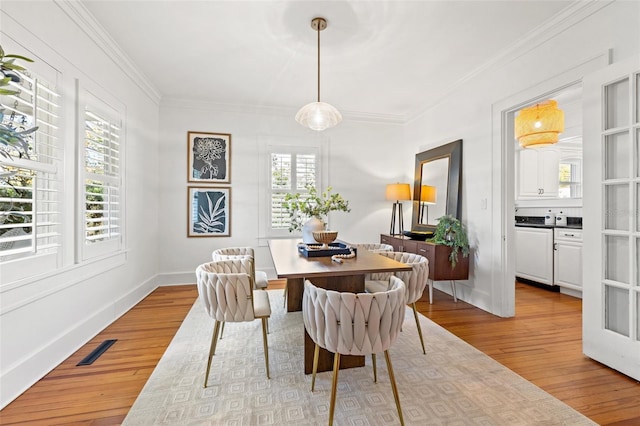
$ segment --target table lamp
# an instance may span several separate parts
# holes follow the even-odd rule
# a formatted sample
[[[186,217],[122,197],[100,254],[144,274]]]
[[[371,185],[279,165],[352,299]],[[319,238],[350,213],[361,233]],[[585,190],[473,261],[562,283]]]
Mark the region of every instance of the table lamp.
[[[437,191],[436,187],[427,185],[422,185],[420,195],[420,206],[419,223],[423,223],[428,224],[428,204],[436,204],[436,199]]]
[[[410,185],[406,183],[398,183],[394,184],[388,184],[386,187],[386,200],[395,200],[393,205],[390,229],[390,235],[401,235],[404,229],[403,220],[402,201],[411,200],[411,196]],[[398,234],[395,233],[396,223],[396,215],[399,215],[398,226],[399,224],[399,230]]]

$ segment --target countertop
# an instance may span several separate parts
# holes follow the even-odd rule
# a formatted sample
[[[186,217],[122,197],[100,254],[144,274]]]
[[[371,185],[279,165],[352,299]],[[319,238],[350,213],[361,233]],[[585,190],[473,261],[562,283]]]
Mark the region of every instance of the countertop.
[[[515,226],[518,227],[547,228],[549,229],[558,228],[582,229],[582,217],[567,217],[567,225],[547,225],[544,223],[545,219],[543,216],[515,216],[516,221]]]

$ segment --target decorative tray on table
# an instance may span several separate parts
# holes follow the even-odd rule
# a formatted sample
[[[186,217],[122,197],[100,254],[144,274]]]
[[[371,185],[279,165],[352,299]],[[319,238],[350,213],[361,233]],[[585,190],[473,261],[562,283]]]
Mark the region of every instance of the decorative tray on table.
[[[298,243],[297,247],[299,252],[306,257],[327,257],[335,255],[349,255],[352,251],[356,253],[358,249],[353,248],[346,244],[337,242],[335,243],[330,243],[327,248],[323,248],[323,244],[312,244]]]

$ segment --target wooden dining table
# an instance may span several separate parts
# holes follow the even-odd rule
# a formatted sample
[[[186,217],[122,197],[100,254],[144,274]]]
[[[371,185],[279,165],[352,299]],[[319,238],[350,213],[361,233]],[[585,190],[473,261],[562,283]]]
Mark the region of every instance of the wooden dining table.
[[[357,293],[365,291],[365,275],[371,273],[406,271],[411,270],[411,266],[366,250],[358,250],[355,258],[343,259],[343,263],[338,263],[332,260],[330,256],[313,257],[306,257],[298,251],[299,239],[271,239],[268,243],[275,269],[278,278],[285,278],[287,291],[286,305],[288,312],[298,311],[302,310],[302,299],[304,291],[304,281],[309,279],[316,287],[343,292],[353,292]],[[315,344],[304,330],[304,347],[305,351],[304,364],[305,375],[311,373],[313,366],[313,357]],[[330,371],[333,366],[333,354],[321,348],[318,363],[318,371]],[[364,356],[341,356],[340,368],[347,368],[364,366]]]

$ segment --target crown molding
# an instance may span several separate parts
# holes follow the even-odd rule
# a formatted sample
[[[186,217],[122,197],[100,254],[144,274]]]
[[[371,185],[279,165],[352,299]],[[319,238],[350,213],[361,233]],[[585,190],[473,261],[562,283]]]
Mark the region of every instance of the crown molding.
[[[472,79],[493,67],[505,65],[515,60],[555,37],[615,1],[616,0],[578,0],[568,6],[541,25],[535,28],[523,37],[519,39],[480,66],[465,75],[456,82],[442,90],[439,96],[430,97],[432,101],[411,113],[407,114],[406,123],[410,123],[420,117],[428,110],[441,102],[453,92]]]
[[[227,104],[210,101],[175,97],[163,97],[159,107],[172,107],[186,109],[192,109],[221,112],[248,114],[274,115],[293,118],[298,110],[288,107],[262,106],[235,104]],[[407,122],[405,117],[400,115],[395,115],[368,113],[349,111],[341,111],[343,119],[351,121],[373,123],[379,123],[397,125],[403,125]]]
[[[162,96],[159,90],[154,86],[143,72],[139,69],[135,63],[118,45],[104,28],[93,16],[86,8],[82,2],[71,0],[53,0],[56,5],[67,14],[70,18],[113,62],[126,75],[158,106]]]

